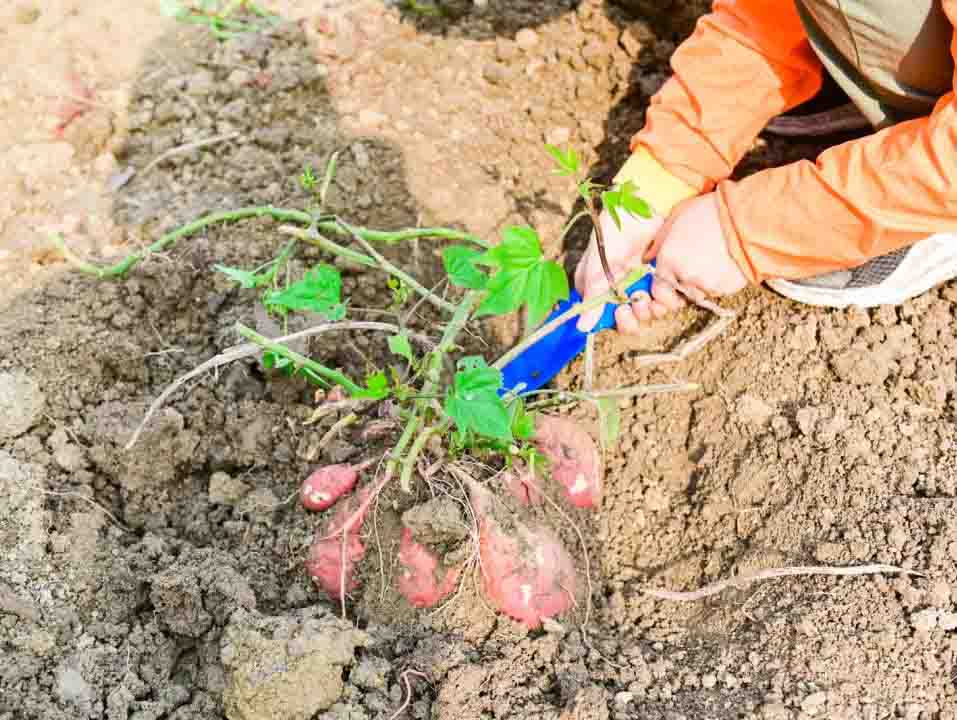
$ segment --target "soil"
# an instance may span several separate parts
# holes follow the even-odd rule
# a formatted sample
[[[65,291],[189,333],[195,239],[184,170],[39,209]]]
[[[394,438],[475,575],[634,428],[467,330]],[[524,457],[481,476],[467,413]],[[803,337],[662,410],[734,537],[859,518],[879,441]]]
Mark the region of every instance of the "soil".
[[[70,270],[46,239],[58,230],[78,255],[112,259],[205,212],[264,202],[297,209],[309,201],[296,176],[342,152],[330,203],[355,222],[383,229],[442,223],[493,238],[508,223],[538,227],[551,255],[572,268],[584,247],[584,229],[556,244],[575,202],[575,190],[551,173],[542,142],[573,143],[598,179],[607,179],[624,157],[649,97],[668,76],[667,59],[706,2],[448,2],[449,16],[437,19],[374,0],[284,0],[268,4],[285,21],[272,31],[218,43],[206,31],[161,17],[154,2],[90,0],[26,0],[0,8],[0,268],[3,272],[0,382],[0,719],[392,718],[412,692],[400,718],[869,719],[955,720],[957,710],[957,284],[945,285],[897,308],[837,311],[806,308],[755,288],[723,303],[740,313],[730,330],[700,353],[671,366],[641,371],[640,353],[670,347],[708,319],[695,310],[659,324],[637,340],[600,336],[595,377],[603,388],[683,378],[702,384],[695,393],[643,398],[624,404],[621,440],[608,456],[600,511],[571,514],[587,539],[595,595],[587,629],[580,611],[534,632],[490,612],[468,587],[439,612],[414,611],[379,583],[391,566],[371,567],[346,619],[306,578],[302,562],[321,518],[294,503],[298,483],[318,462],[358,460],[364,448],[343,439],[318,447],[333,418],[311,427],[314,390],[299,382],[265,376],[251,359],[206,376],[174,395],[130,452],[122,449],[153,398],[175,378],[236,342],[235,321],[254,322],[254,299],[211,270],[214,263],[252,267],[274,257],[282,238],[266,219],[213,228],[138,266],[123,280],[105,283]],[[776,565],[895,563],[922,575],[788,578],[746,585],[695,603],[664,602],[641,593],[645,587],[685,590]],[[462,542],[460,513],[440,499],[429,512],[394,488],[382,497],[375,516],[384,558],[397,546],[402,517],[451,546]],[[383,350],[357,335],[347,343],[310,342],[307,351],[328,363],[363,371]],[[738,172],[813,156],[821,147],[761,137]],[[342,266],[355,313],[390,303],[378,277]],[[437,277],[437,245],[425,242],[388,250],[426,279]],[[515,322],[489,325],[486,341],[503,348],[522,330]],[[569,524],[555,523],[581,566],[585,557]],[[570,388],[582,382],[577,361],[556,382]],[[216,144],[166,155],[188,143],[222,137]],[[320,259],[309,251],[296,259],[297,270]]]

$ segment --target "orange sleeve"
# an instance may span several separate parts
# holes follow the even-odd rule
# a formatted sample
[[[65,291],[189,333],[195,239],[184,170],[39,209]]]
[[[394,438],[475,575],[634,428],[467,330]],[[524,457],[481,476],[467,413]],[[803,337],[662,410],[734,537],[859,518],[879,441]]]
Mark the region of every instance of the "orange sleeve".
[[[754,283],[769,278],[801,279],[826,272],[857,266],[874,257],[908,246],[928,235],[941,232],[957,232],[957,102],[953,90],[939,100],[930,116],[901,123],[869,136],[839,145],[822,153],[815,162],[803,161],[759,172],[739,182],[724,181],[718,186],[719,208],[729,248],[743,271]],[[957,0],[943,0],[943,8],[952,24],[957,24]],[[951,53],[957,61],[957,33],[951,42]]]
[[[728,177],[770,119],[814,96],[820,88],[822,67],[810,46],[793,0],[714,0],[712,12],[699,19],[694,33],[672,55],[673,75],[651,100],[644,127],[633,139],[632,150],[644,146],[665,169],[699,192],[710,191],[718,181]]]

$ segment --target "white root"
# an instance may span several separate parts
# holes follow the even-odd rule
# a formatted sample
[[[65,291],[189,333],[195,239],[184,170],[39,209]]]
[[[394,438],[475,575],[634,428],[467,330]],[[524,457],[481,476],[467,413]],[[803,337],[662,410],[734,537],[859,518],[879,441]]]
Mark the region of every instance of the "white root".
[[[924,577],[923,573],[887,564],[871,564],[862,566],[848,567],[814,566],[802,566],[767,569],[723,580],[694,591],[681,592],[643,588],[639,592],[659,599],[680,602],[692,602],[718,594],[729,587],[740,587],[762,580],[784,577],[820,575],[833,576],[858,576],[888,573],[893,574],[903,574]]]

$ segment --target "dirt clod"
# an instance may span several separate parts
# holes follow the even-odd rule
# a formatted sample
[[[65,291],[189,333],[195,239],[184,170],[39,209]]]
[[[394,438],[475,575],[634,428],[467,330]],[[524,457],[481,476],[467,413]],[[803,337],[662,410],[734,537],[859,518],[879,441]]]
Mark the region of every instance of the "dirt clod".
[[[0,376],[0,441],[18,437],[31,428],[37,421],[45,406],[45,399],[37,382],[24,372],[2,372]]]
[[[356,649],[366,646],[369,640],[367,635],[317,607],[285,616],[264,616],[242,609],[232,616],[224,634],[220,653],[226,670],[225,711],[229,720],[306,720],[329,708],[341,698],[343,690],[343,670],[354,663]]]

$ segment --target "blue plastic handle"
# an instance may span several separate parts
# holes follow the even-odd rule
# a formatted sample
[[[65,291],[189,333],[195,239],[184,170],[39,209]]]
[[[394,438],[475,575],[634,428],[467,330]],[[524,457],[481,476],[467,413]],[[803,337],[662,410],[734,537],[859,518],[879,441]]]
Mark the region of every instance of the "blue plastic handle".
[[[607,303],[597,324],[587,334],[577,329],[578,318],[572,318],[525,350],[502,369],[503,381],[502,394],[523,385],[520,393],[531,392],[540,388],[553,378],[578,355],[585,350],[588,335],[615,327],[615,313],[618,303]],[[581,295],[572,288],[569,298],[558,305],[544,322],[550,322],[564,313],[575,304],[581,302]],[[650,292],[653,273],[649,272],[626,289],[626,294],[630,297],[638,292]]]

